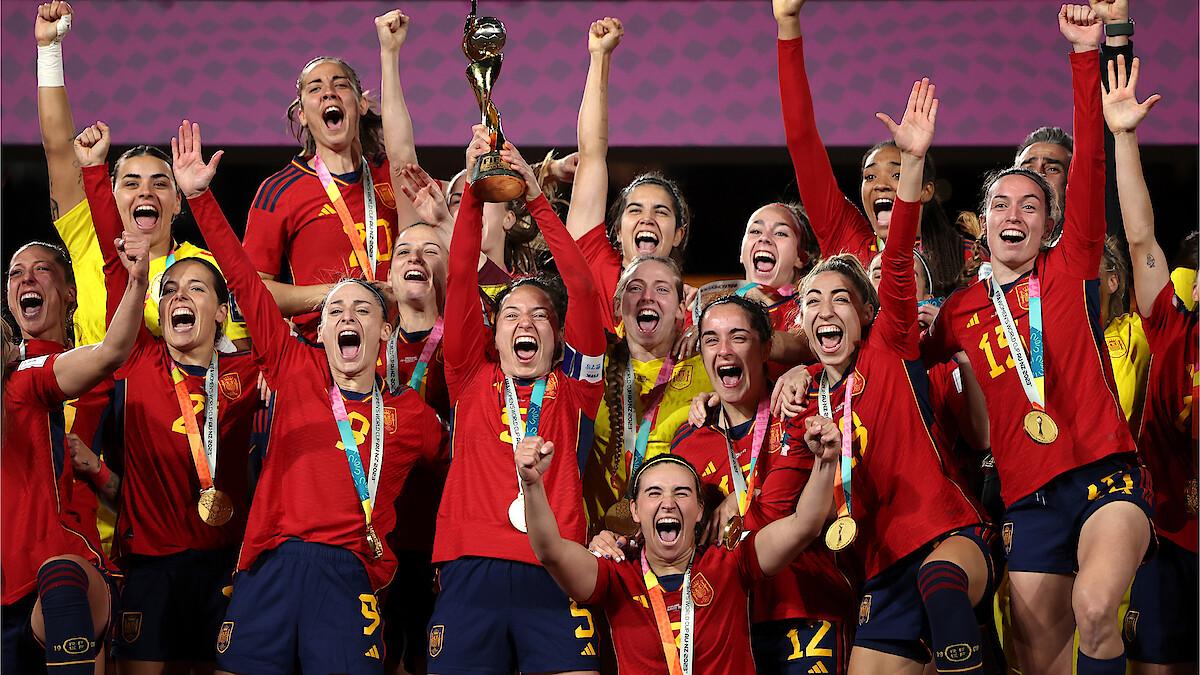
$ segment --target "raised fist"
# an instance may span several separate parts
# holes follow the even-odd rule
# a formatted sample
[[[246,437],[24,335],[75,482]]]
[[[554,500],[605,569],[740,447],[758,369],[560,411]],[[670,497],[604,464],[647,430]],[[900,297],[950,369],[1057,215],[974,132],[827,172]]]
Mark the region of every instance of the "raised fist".
[[[35,38],[39,46],[47,46],[56,42],[60,42],[70,29],[71,25],[73,10],[70,4],[62,0],[56,0],[52,2],[42,3],[38,8],[35,23]]]
[[[515,454],[516,467],[523,483],[528,484],[535,484],[548,469],[552,461],[554,447],[552,442],[548,442],[537,436],[527,436],[518,444]]]
[[[76,138],[73,145],[76,157],[81,167],[98,166],[105,162],[111,142],[109,126],[98,120],[94,125],[85,128]]]
[[[381,49],[389,51],[398,51],[405,42],[410,24],[410,18],[399,10],[393,10],[383,15],[375,18],[375,25]]]
[[[1059,28],[1064,37],[1072,44],[1076,51],[1084,51],[1096,48],[1103,38],[1103,24],[1100,19],[1090,6],[1084,5],[1063,5],[1058,15]]]
[[[817,459],[828,461],[837,458],[841,451],[842,435],[836,423],[827,418],[819,416],[813,416],[805,419],[805,427],[804,440],[809,449]]]
[[[1128,0],[1089,0],[1089,4],[1098,17],[1105,23],[1116,23],[1127,22],[1129,19],[1129,5]]]
[[[606,17],[591,23],[588,39],[588,49],[590,53],[603,54],[610,54],[619,43],[623,35],[623,25],[618,18]]]

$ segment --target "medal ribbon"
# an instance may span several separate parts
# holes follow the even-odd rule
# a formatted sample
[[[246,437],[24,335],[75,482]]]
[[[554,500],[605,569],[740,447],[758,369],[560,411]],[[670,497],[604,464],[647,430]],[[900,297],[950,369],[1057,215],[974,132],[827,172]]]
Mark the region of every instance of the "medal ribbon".
[[[377,383],[372,386],[372,433],[369,476],[365,474],[354,432],[350,424],[341,392],[336,383],[330,385],[329,394],[332,411],[336,421],[358,498],[362,506],[367,527],[371,532],[373,507],[377,492],[384,452],[383,431],[383,408],[381,392]]]
[[[361,179],[364,192],[364,226],[366,243],[359,237],[355,224],[339,188],[319,154],[314,154],[312,165],[343,225],[343,230],[350,242],[365,278],[369,281],[375,281],[375,268],[377,261],[377,225],[375,197],[369,163],[364,156],[362,162]]]
[[[1029,294],[1029,322],[1030,326],[1029,355],[1026,354],[1018,329],[1007,302],[1001,285],[993,277],[989,279],[989,293],[1006,338],[1016,371],[1026,395],[1035,410],[1044,410],[1045,401],[1044,392],[1044,363],[1040,283],[1035,268],[1031,274],[1028,282]]]
[[[691,563],[690,561],[682,583],[680,644],[677,649],[674,633],[666,606],[664,590],[649,565],[644,550],[641,556],[641,563],[644,580],[670,675],[692,675],[692,657],[694,614],[694,606],[691,593]]]
[[[739,515],[744,517],[753,496],[752,491],[757,479],[756,467],[770,422],[770,411],[769,398],[763,398],[757,406],[752,439],[750,465],[749,469],[744,475],[737,459],[735,449],[729,434],[730,421],[727,413],[725,414],[726,428],[723,432],[727,448],[732,484],[738,496]]]
[[[520,412],[520,407],[513,378],[505,376],[505,402],[514,457],[518,446],[525,436],[537,436],[542,405],[546,387],[546,378],[539,378],[534,382],[527,410],[527,416],[523,421]],[[517,475],[518,494],[523,496],[523,487],[518,470]]]
[[[417,391],[425,399],[424,385],[428,366],[441,340],[444,330],[443,318],[439,317],[428,335],[417,363],[414,368],[408,383],[409,387]],[[397,344],[399,333],[398,328],[392,335],[387,344],[387,386],[390,391],[395,392],[399,389],[399,369]]]
[[[833,491],[839,517],[851,515],[852,505],[852,469],[853,461],[852,452],[853,430],[852,398],[856,375],[852,372],[846,379],[842,409],[842,443],[840,461],[840,490]],[[827,376],[822,372],[818,393],[819,414],[828,419],[833,419],[832,407],[830,399],[830,389]]]
[[[201,492],[214,488],[214,479],[217,463],[218,427],[217,415],[219,404],[217,393],[217,354],[215,349],[205,376],[205,418],[202,441],[201,434],[186,382],[186,376],[178,365],[172,362],[170,368],[177,400],[181,413]]]
[[[672,377],[675,364],[674,356],[668,356],[663,360],[653,388],[646,398],[642,419],[635,433],[636,403],[636,386],[632,362],[627,365],[624,382],[623,416],[624,432],[624,446],[623,450],[627,471],[627,482],[638,471],[644,460],[653,420],[666,391],[666,386]]]

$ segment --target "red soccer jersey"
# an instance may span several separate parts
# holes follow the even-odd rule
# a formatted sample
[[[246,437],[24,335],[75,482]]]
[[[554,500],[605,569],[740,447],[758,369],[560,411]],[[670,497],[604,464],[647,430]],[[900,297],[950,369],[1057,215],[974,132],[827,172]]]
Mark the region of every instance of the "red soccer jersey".
[[[693,674],[698,675],[724,675],[753,674],[755,670],[749,639],[748,598],[750,589],[764,577],[755,551],[753,532],[732,551],[716,545],[698,549],[692,564],[691,592],[694,603],[693,656]],[[599,558],[597,582],[592,595],[584,603],[602,607],[610,625],[619,671],[631,673],[667,673],[668,668],[653,611],[650,604],[639,558],[634,556],[621,563]],[[678,648],[680,640],[682,588],[664,593],[664,599]]]
[[[1142,457],[1150,471],[1154,486],[1154,521],[1158,532],[1176,544],[1194,553],[1197,549],[1197,443],[1190,418],[1193,414],[1192,385],[1197,372],[1197,312],[1188,310],[1176,296],[1172,283],[1166,283],[1147,314],[1143,314],[1143,325],[1152,353],[1138,442]]]
[[[618,318],[613,313],[613,300],[623,268],[622,256],[613,248],[608,236],[606,224],[600,223],[578,239],[577,244],[591,272],[596,288],[601,300],[601,315],[605,329],[615,333]]]
[[[209,191],[188,201],[201,229],[239,299],[253,343],[253,354],[275,396],[266,456],[248,522],[237,570],[248,570],[258,556],[291,539],[339,547],[353,552],[363,563],[375,591],[387,585],[396,571],[396,558],[388,544],[381,559],[374,558],[367,543],[364,516],[328,397],[333,378],[323,349],[311,347],[290,336],[288,327]],[[418,461],[440,462],[445,430],[435,414],[411,388],[395,393],[383,391],[384,456],[372,518],[375,530],[386,542],[398,519],[396,500],[412,465]],[[370,471],[372,400],[343,393],[344,403],[355,436],[364,470]]]
[[[841,623],[852,613],[857,599],[853,585],[838,567],[834,554],[818,538],[784,570],[772,577],[764,578],[754,586],[751,604],[753,623],[790,619],[821,619]],[[800,438],[790,438],[784,450],[783,423],[772,417],[765,449],[757,461],[755,493],[745,516],[744,525],[747,530],[756,531],[773,521],[792,514],[813,467],[813,457]],[[697,428],[687,425],[680,429],[672,446],[672,453],[680,455],[693,464],[701,475],[706,505],[715,506],[732,490],[728,452],[722,432],[713,425]],[[753,421],[735,428],[731,433],[737,458],[743,472],[749,471]]]
[[[482,205],[468,190],[464,190],[450,251],[445,325],[460,327],[446,332],[444,339],[446,376],[454,411],[451,446],[452,460],[438,517],[433,561],[448,562],[467,555],[538,564],[527,538],[510,524],[507,510],[519,491],[504,396],[504,378],[478,307],[477,260],[481,237]],[[570,298],[564,324],[563,361],[548,374],[537,435],[555,444],[554,458],[544,478],[549,500],[563,537],[583,544],[586,529],[581,486],[581,465],[591,447],[591,429],[603,392],[602,376],[605,341],[598,299],[586,261],[543,195],[528,205],[557,262]],[[516,387],[523,421],[527,418],[532,382],[522,382]]]
[[[295,157],[289,165],[264,181],[257,192],[249,212],[244,241],[245,249],[259,272],[286,278],[291,284],[306,285],[333,283],[346,276],[363,277],[354,249],[343,228],[343,224],[316,174],[302,157]],[[376,197],[378,250],[375,278],[382,281],[387,279],[397,226],[396,201],[391,189],[389,164],[385,161],[370,168]],[[356,227],[358,235],[365,243],[364,226],[365,201],[359,171],[351,175],[333,176]],[[315,342],[319,313],[309,312],[292,318],[298,333]]]
[[[1075,148],[1067,187],[1065,224],[1060,244],[1039,254],[1034,264],[1041,286],[1046,409],[1059,428],[1057,440],[1048,445],[1038,444],[1024,432],[1023,417],[1032,409],[1018,377],[1009,347],[989,294],[990,282],[978,282],[949,296],[924,345],[931,362],[943,361],[956,351],[965,350],[989,404],[990,438],[1006,506],[1035,491],[1057,476],[1110,455],[1133,452],[1135,447],[1112,383],[1111,365],[1099,320],[1098,272],[1105,234],[1103,124],[1100,101],[1099,62],[1094,52],[1070,54],[1074,97]],[[1027,349],[1029,296],[1027,276],[1004,288],[1006,300]]]
[[[56,464],[61,461],[63,442],[61,427],[52,422],[52,418],[61,413],[61,406],[66,397],[59,387],[52,368],[58,354],[51,354],[28,359],[15,366],[15,370],[4,378],[3,397],[3,460],[0,464],[0,493],[5,521],[3,531],[0,564],[0,604],[11,605],[36,589],[38,568],[50,557],[67,554],[77,555],[100,565],[103,559],[98,550],[91,548],[83,535],[70,529],[61,517]]]

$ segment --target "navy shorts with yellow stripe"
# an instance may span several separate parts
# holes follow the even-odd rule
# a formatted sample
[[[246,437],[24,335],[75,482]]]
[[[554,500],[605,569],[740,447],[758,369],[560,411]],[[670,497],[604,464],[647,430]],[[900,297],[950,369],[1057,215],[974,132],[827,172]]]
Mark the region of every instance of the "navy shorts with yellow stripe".
[[[543,567],[499,559],[467,557],[444,564],[439,571],[439,591],[428,633],[428,671],[442,675],[486,674],[508,675],[513,672],[550,672],[598,669],[596,626],[590,609],[577,605],[561,590]]]
[[[822,674],[840,675],[846,672],[849,647],[845,632],[845,623],[816,619],[789,619],[756,623],[751,626],[751,645],[757,673],[761,675],[797,675]]]
[[[1152,492],[1150,474],[1137,464],[1133,456],[1111,456],[1061,474],[1035,492],[1016,501],[1006,511],[1001,530],[1009,572],[1029,572],[1070,575],[1078,571],[1077,552],[1079,535],[1085,522],[1100,508],[1114,502],[1130,502],[1139,507],[1149,520],[1151,514]],[[1154,539],[1152,535],[1150,548],[1154,549]]]
[[[206,551],[186,551],[164,556],[126,556],[120,561],[125,575],[120,601],[120,610],[115,626],[114,655],[117,659],[145,661],[190,661],[213,662],[216,656],[214,644],[229,601],[222,591],[229,584],[236,562],[235,548]]]
[[[1196,636],[1200,626],[1195,598],[1200,590],[1198,580],[1198,555],[1163,538],[1154,558],[1139,569],[1133,583],[1128,610],[1123,621],[1123,634],[1129,660],[1151,664],[1195,664],[1197,660]]]
[[[340,548],[294,540],[262,555],[250,570],[236,574],[231,602],[216,639],[217,670],[248,675],[303,672],[382,675],[384,651],[382,618],[363,563],[352,553]]]

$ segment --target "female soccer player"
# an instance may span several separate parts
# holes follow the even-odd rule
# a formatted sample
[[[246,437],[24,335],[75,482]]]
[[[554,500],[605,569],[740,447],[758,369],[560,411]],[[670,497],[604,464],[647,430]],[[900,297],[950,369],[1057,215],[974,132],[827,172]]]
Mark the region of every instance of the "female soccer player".
[[[563,537],[543,479],[552,467],[556,448],[552,440],[528,435],[517,447],[516,465],[526,499],[530,546],[561,588],[573,599],[603,607],[610,625],[619,669],[639,673],[755,673],[750,651],[747,601],[751,588],[765,577],[779,573],[817,536],[828,515],[839,433],[833,421],[812,417],[805,421],[804,441],[815,458],[809,482],[790,514],[745,537],[731,536],[728,545],[699,546],[697,542],[704,506],[699,475],[689,462],[673,454],[660,455],[644,464],[634,478],[630,511],[644,541],[640,556],[617,560],[595,556],[576,541]]]
[[[604,399],[597,416],[592,455],[584,471],[584,498],[593,532],[601,527],[629,537],[637,530],[628,516],[627,501],[630,477],[644,461],[669,450],[670,441],[687,418],[690,398],[712,388],[698,355],[679,361],[672,354],[684,320],[683,281],[677,264],[670,258],[650,256],[637,258],[622,272],[613,301],[614,311],[625,328],[623,338],[613,338],[606,360]],[[602,516],[616,505],[609,519]]]
[[[767,524],[790,514],[806,483],[813,458],[783,433],[784,419],[770,410],[771,388],[767,373],[772,330],[767,310],[758,303],[735,295],[718,299],[706,307],[700,321],[700,354],[719,401],[718,411],[701,425],[681,427],[670,451],[701,468],[705,503],[714,507],[703,542],[718,543],[737,532],[722,532],[732,521],[748,531],[759,531]],[[751,641],[758,673],[845,673],[849,644],[849,620],[856,600],[854,585],[838,567],[834,554],[823,546],[805,550],[782,572],[755,585],[751,600],[752,614]]]
[[[1015,641],[1022,669],[1037,672],[1069,671],[1074,628],[1079,632],[1078,674],[1122,673],[1126,665],[1115,614],[1150,544],[1148,474],[1137,464],[1134,442],[1107,379],[1110,371],[1097,320],[1090,307],[1104,240],[1104,168],[1098,56],[1101,25],[1087,6],[1064,5],[1059,14],[1059,29],[1071,44],[1075,145],[1068,183],[1066,215],[1061,242],[1047,251],[1047,242],[1062,211],[1045,179],[1025,169],[1006,169],[986,181],[981,209],[991,256],[992,278],[951,296],[933,326],[926,351],[936,358],[965,349],[989,404],[991,443],[1006,509],[1002,532],[1008,559]]]
[[[510,454],[525,435],[554,439],[565,451],[546,477],[555,503],[562,511],[561,527],[574,541],[583,542],[585,527],[579,472],[588,449],[583,439],[599,406],[605,341],[600,315],[600,304],[585,260],[542,194],[534,174],[511,144],[504,146],[500,156],[525,178],[527,203],[562,272],[567,297],[555,283],[530,277],[513,282],[497,296],[493,335],[489,335],[479,308],[477,261],[482,233],[481,204],[466,186],[452,240],[445,323],[456,328],[443,336],[447,380],[454,411],[451,465],[437,521],[434,562],[439,565],[440,590],[429,630],[429,671],[435,673],[586,672],[598,669],[591,611],[572,603],[538,564],[525,537],[525,510]],[[466,157],[469,166],[490,147],[486,127],[477,124]]]
[[[1124,623],[1124,637],[1135,674],[1195,672],[1196,654],[1189,646],[1197,629],[1197,609],[1190,600],[1197,588],[1197,479],[1195,423],[1195,400],[1190,401],[1197,364],[1197,313],[1176,296],[1164,254],[1155,238],[1152,204],[1142,171],[1136,131],[1160,96],[1154,95],[1139,105],[1135,90],[1141,63],[1136,58],[1127,77],[1124,56],[1118,56],[1116,64],[1108,64],[1110,89],[1104,96],[1104,117],[1114,136],[1115,168],[1123,222],[1130,253],[1137,303],[1153,355],[1137,444],[1154,480],[1154,526],[1160,537],[1156,558],[1137,570]]]
[[[3,321],[3,435],[4,461],[0,466],[0,490],[6,519],[1,564],[5,572],[0,578],[3,623],[2,668],[7,672],[37,672],[50,665],[55,673],[90,675],[97,670],[96,656],[103,653],[104,637],[111,611],[110,587],[101,571],[105,556],[61,518],[61,505],[55,483],[63,462],[61,426],[55,420],[64,401],[84,394],[114,372],[130,354],[138,331],[147,287],[148,251],[140,250],[121,256],[130,274],[106,338],[99,344],[22,360],[7,323]]]
[[[178,260],[164,272],[158,289],[161,339],[143,329],[118,377],[123,443],[108,459],[123,469],[102,495],[118,506],[114,556],[125,573],[116,654],[124,670],[131,673],[160,673],[189,661],[196,669],[210,669],[216,657],[214,647],[227,602],[221,591],[227,585],[243,535],[249,501],[247,462],[253,417],[259,405],[258,369],[249,353],[219,354],[216,346],[229,311],[229,292],[219,270],[201,258]],[[106,157],[110,144],[108,129],[91,126],[76,138],[76,153],[106,267],[110,316],[115,310],[114,293],[126,284],[116,247],[108,243],[121,236],[128,242],[149,237],[141,232],[122,233],[122,220],[107,179]]]

